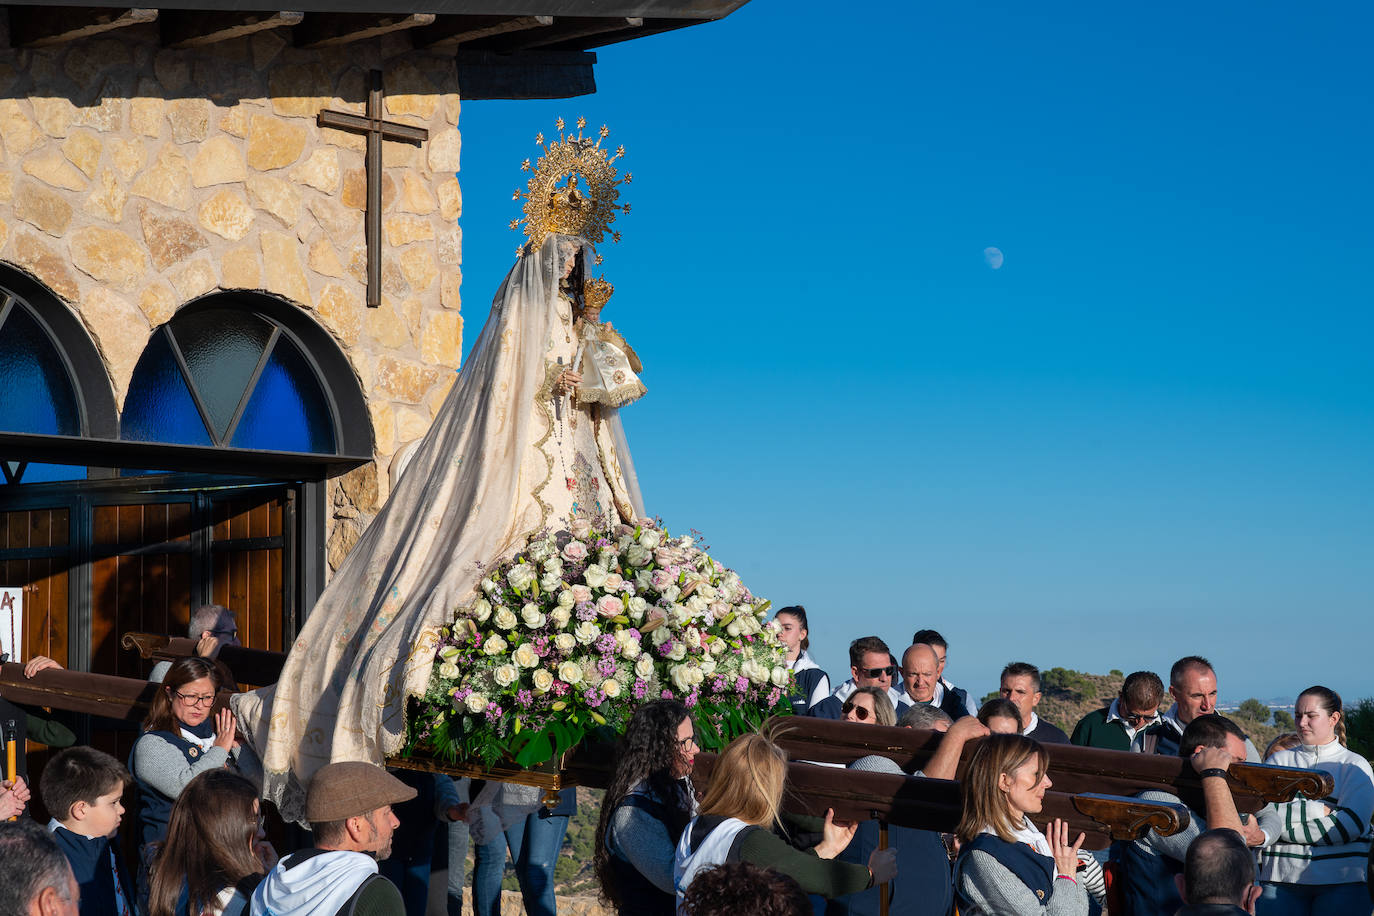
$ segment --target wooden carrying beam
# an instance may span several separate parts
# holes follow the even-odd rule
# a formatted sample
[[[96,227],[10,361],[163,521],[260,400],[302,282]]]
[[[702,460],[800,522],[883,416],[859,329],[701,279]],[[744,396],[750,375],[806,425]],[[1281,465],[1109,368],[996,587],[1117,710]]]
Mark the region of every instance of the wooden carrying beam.
[[[100,33],[156,20],[159,12],[154,8],[101,8],[46,6],[10,6],[9,10],[10,18],[10,42],[13,47],[39,48],[86,38]]]
[[[286,653],[236,646],[223,646],[216,659],[229,668],[238,683],[260,686],[274,684],[279,678],[286,659]],[[126,632],[121,639],[123,648],[137,650],[143,659],[158,661],[170,661],[195,654],[196,640],[183,637],[168,637],[164,635],[139,632]]]
[[[0,696],[16,704],[39,706],[137,723],[145,718],[159,685],[148,681],[60,669],[47,669],[30,678],[23,676],[24,664],[7,663],[0,667]],[[227,706],[231,691],[221,689],[211,714]]]
[[[943,736],[939,732],[849,723],[806,717],[775,717],[765,727],[793,759],[845,764],[869,754],[888,757],[909,773],[927,765]],[[1148,789],[1164,789],[1182,797],[1198,797],[1201,791],[1200,780],[1182,758],[1112,751],[1061,744],[1045,744],[1050,759],[1049,774],[1057,790],[1071,793],[1098,792],[1129,796]],[[1334,789],[1330,775],[1317,771],[1252,764],[1233,764],[1227,775],[1239,812],[1254,813],[1267,803],[1290,801],[1299,793],[1311,798],[1327,797]],[[977,739],[966,744],[961,756],[960,774],[977,746]]]
[[[303,20],[305,14],[294,11],[256,12],[193,12],[174,10],[162,11],[159,19],[162,42],[167,47],[178,49],[197,48],[272,29],[295,26]]]
[[[299,25],[294,28],[295,45],[302,48],[323,48],[349,44],[377,37],[394,32],[429,26],[435,21],[437,15],[430,13],[414,13],[407,15],[334,14],[316,14],[312,13]]]

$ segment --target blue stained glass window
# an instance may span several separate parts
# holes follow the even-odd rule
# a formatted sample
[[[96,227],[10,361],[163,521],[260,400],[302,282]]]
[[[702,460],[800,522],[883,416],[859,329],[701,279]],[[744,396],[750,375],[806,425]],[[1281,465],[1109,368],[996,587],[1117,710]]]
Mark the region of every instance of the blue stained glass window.
[[[88,475],[87,467],[55,464],[34,463],[26,466],[23,471],[22,482],[26,484],[86,479]]]
[[[224,437],[274,329],[272,325],[254,314],[228,309],[210,309],[178,316],[172,323],[172,331],[190,371],[196,389],[215,429],[217,440]]]
[[[172,351],[164,330],[160,330],[153,335],[135,367],[126,398],[121,422],[122,438],[141,441],[157,441],[193,445],[213,445]]]
[[[231,445],[240,448],[303,452],[332,453],[336,448],[328,402],[309,364],[297,346],[285,335],[279,337],[235,432]]]
[[[81,435],[80,418],[75,388],[55,344],[26,308],[14,302],[0,328],[0,429],[37,434]]]

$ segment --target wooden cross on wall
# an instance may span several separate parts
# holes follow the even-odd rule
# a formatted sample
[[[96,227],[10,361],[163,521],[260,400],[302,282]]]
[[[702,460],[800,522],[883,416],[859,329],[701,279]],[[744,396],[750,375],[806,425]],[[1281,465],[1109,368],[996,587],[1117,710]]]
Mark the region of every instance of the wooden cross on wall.
[[[367,307],[378,307],[381,302],[382,185],[383,171],[382,152],[384,139],[418,144],[428,139],[427,129],[383,120],[383,72],[373,69],[369,74],[369,90],[365,116],[330,110],[319,111],[317,125],[366,135],[366,191],[365,234],[367,254]]]

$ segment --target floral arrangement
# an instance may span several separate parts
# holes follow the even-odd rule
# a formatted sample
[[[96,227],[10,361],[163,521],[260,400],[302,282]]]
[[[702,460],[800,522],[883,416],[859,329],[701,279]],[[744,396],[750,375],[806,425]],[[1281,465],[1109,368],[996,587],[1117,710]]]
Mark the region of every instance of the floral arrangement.
[[[411,715],[408,753],[420,747],[448,761],[513,762],[526,767],[556,759],[595,731],[609,737],[623,732],[637,705],[656,698],[676,698],[692,710],[703,749],[719,749],[736,735],[755,729],[767,716],[790,713],[791,674],[785,666],[785,649],[765,616],[770,602],[757,600],[734,572],[720,565],[689,537],[671,537],[647,520],[636,525],[594,530],[582,521],[560,536],[538,532],[517,554],[495,565],[481,580],[477,597],[442,630],[428,691]]]

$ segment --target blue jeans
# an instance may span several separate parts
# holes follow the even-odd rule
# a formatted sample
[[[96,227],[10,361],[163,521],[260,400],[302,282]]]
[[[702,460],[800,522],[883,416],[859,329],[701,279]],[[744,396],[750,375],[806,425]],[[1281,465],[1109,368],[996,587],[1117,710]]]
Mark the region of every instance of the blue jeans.
[[[1257,916],[1337,916],[1341,914],[1352,914],[1364,916],[1374,910],[1367,887],[1362,883],[1311,885],[1266,882],[1262,884],[1262,891],[1256,909]]]
[[[536,811],[506,830],[503,838],[487,844],[479,844],[474,847],[475,862],[473,888],[475,916],[500,916],[501,881],[504,871],[507,846],[513,860],[527,916],[555,916],[554,866],[570,820],[567,816],[540,817]]]

